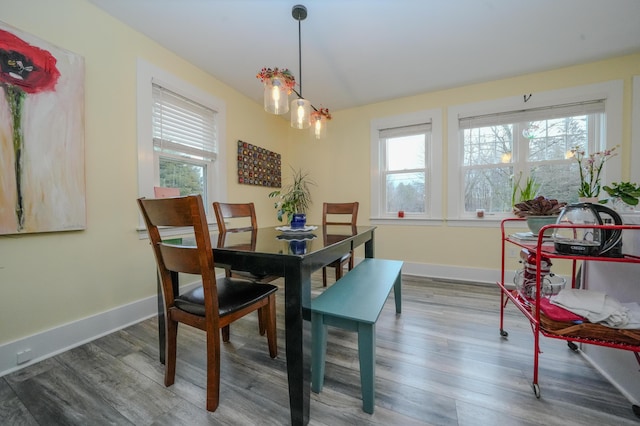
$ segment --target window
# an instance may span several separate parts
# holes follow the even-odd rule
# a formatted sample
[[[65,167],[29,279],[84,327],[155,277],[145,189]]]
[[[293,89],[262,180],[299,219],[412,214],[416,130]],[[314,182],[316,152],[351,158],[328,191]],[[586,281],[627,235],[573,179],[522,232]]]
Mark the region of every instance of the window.
[[[198,194],[202,195],[204,204],[208,205],[210,201],[207,192],[209,172],[209,166],[217,159],[216,122],[216,113],[211,109],[201,105],[168,90],[157,84],[152,84],[153,105],[152,111],[154,158],[154,169],[158,171],[158,186],[176,188],[180,188],[180,195]]]
[[[179,187],[182,195],[191,194],[202,194],[208,218],[213,221],[212,201],[226,199],[226,166],[224,161],[225,115],[225,107],[223,102],[194,87],[172,75],[139,59],[138,64],[138,138],[139,192],[140,196],[153,197],[153,186]]]
[[[570,154],[572,147],[578,147],[588,153],[598,151],[603,139],[604,100],[580,104],[518,112],[493,115],[460,118],[460,130],[463,147],[462,172],[463,182],[464,212],[474,212],[477,208],[489,213],[510,213],[512,209],[513,186],[523,186],[527,179],[532,179],[539,187],[539,194],[569,202],[577,202],[579,183],[577,165]]]
[[[440,111],[426,111],[417,113],[377,120],[372,123],[372,219],[399,219],[398,211],[404,211],[404,219],[426,219],[439,218],[441,214],[440,206],[441,186],[440,170],[441,156],[441,134],[440,130],[441,116]]]
[[[587,89],[585,99],[569,102],[560,94],[546,94],[541,104],[523,107],[521,97],[518,106],[511,106],[512,110],[505,110],[509,102],[497,110],[471,108],[466,112],[463,108],[450,112],[450,136],[459,136],[450,142],[450,179],[449,218],[472,218],[477,209],[484,209],[487,214],[498,219],[511,215],[514,185],[524,186],[527,179],[532,179],[539,187],[538,194],[568,202],[578,202],[579,175],[577,162],[571,157],[571,148],[579,147],[589,153],[598,151],[615,146],[612,140],[611,122],[619,119],[613,106],[617,90],[604,91],[595,89],[592,94]],[[619,158],[617,163],[610,161],[606,167],[607,176],[602,181],[611,182],[620,173]]]

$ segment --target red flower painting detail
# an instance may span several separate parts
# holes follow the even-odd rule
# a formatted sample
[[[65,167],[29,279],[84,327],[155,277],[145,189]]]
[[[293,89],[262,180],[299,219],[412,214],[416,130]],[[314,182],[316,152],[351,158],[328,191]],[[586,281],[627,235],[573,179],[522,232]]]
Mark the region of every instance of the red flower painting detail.
[[[17,195],[16,204],[16,214],[19,232],[24,226],[24,210],[22,192],[22,154],[24,146],[22,123],[22,111],[25,99],[28,94],[35,94],[54,90],[60,74],[56,66],[57,60],[47,51],[31,45],[18,37],[6,31],[0,30],[0,85],[4,90],[12,120],[12,134],[15,159],[15,174]]]

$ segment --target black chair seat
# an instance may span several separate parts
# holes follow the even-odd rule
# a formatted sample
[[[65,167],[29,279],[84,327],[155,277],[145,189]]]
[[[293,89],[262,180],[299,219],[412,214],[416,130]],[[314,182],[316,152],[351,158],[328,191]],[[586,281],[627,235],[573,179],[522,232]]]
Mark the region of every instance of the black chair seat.
[[[276,286],[269,284],[256,283],[244,280],[225,277],[217,280],[217,284],[219,308],[219,313],[220,317],[230,314],[254,303],[277,290]],[[205,317],[204,294],[202,286],[199,286],[175,298],[175,306],[180,309],[193,314]]]

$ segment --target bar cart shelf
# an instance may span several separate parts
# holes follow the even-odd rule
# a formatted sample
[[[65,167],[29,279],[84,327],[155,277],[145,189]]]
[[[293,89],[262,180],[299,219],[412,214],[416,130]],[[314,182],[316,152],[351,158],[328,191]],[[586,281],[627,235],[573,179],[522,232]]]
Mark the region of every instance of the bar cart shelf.
[[[506,218],[501,223],[502,246],[501,273],[500,281],[496,283],[501,291],[500,326],[500,334],[504,339],[509,335],[504,326],[504,310],[510,300],[530,322],[534,338],[533,371],[532,389],[537,399],[541,394],[538,382],[539,348],[540,336],[567,341],[569,348],[577,352],[579,343],[610,347],[623,350],[632,351],[640,365],[640,329],[615,329],[586,321],[582,323],[564,322],[555,321],[549,318],[541,311],[539,295],[543,294],[541,286],[542,278],[541,267],[536,267],[535,290],[533,299],[526,299],[517,290],[508,288],[505,282],[505,261],[508,246],[515,246],[525,249],[539,260],[543,257],[571,262],[571,280],[566,285],[577,289],[579,285],[579,269],[581,261],[590,261],[640,263],[640,256],[624,254],[614,257],[557,254],[550,238],[544,236],[546,230],[548,235],[555,228],[574,228],[587,227],[583,225],[546,225],[541,229],[537,240],[524,241],[507,232],[506,228],[512,225],[524,225],[525,218]],[[591,228],[601,228],[640,231],[640,225],[607,225],[601,226],[587,225]],[[640,417],[640,407],[634,405],[632,408],[635,414]]]

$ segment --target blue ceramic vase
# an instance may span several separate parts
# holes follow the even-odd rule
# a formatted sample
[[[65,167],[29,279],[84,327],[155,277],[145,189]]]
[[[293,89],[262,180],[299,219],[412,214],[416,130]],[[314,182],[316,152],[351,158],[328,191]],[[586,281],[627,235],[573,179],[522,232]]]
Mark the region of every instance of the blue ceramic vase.
[[[307,249],[306,245],[306,241],[290,241],[290,249],[292,254],[298,255],[302,255],[306,253]]]
[[[304,228],[304,227],[306,223],[306,214],[302,213],[294,213],[291,221],[290,226],[293,229],[299,229]]]

